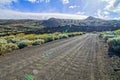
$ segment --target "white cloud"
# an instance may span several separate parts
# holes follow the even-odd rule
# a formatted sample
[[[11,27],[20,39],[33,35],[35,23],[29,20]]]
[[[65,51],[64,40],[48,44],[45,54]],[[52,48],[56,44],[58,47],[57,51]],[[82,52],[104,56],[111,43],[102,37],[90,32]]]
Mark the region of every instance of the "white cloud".
[[[108,5],[104,8],[107,10],[111,9],[109,8],[113,8],[113,7],[115,0],[114,0],[107,1]]]
[[[80,15],[84,15],[85,13],[86,12],[81,12],[79,11],[75,14]]]
[[[120,20],[120,17],[116,17],[113,19]]]
[[[11,2],[16,2],[18,0],[0,0],[0,8],[9,8],[11,6],[9,6]]]
[[[75,5],[73,6],[69,6],[70,9],[79,8],[81,6],[77,6]]]
[[[33,3],[39,3],[44,2],[49,3],[51,1],[49,0],[26,0]]]
[[[0,9],[0,18],[3,19],[40,19],[38,20],[44,19],[48,19],[52,17],[56,18],[65,19],[84,19],[88,16],[82,15],[76,15],[68,14],[54,13],[30,13],[24,12],[20,12],[9,10],[4,10]]]
[[[97,11],[97,15],[99,18],[103,18],[103,16],[101,10],[99,10]]]
[[[71,1],[67,0],[62,0],[62,1],[63,4],[67,4]]]
[[[111,14],[107,11],[102,12],[106,15],[107,15]]]
[[[116,13],[120,13],[120,0],[101,0],[107,3],[107,5],[104,9],[104,10],[111,11]]]
[[[100,1],[107,2],[111,0],[109,0],[102,0]]]
[[[35,0],[27,0],[30,2],[35,3],[37,1]]]
[[[16,0],[0,0],[0,4],[8,4],[12,2],[13,1],[18,1]]]
[[[96,17],[104,19],[109,19],[108,14],[109,16],[109,12],[105,11],[100,11],[102,10],[98,9],[96,15],[95,13]]]

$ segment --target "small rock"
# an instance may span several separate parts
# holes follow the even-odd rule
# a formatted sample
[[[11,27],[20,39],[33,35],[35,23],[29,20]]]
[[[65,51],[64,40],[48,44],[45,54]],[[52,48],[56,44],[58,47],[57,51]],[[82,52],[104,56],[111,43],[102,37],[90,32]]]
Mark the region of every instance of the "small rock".
[[[32,71],[33,75],[35,75],[39,73],[39,71],[35,69]]]

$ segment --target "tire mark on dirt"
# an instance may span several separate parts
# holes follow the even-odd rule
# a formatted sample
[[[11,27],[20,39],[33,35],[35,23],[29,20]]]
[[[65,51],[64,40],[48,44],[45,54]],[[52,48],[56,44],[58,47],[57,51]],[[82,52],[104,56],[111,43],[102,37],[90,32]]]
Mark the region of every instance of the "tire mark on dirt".
[[[58,45],[57,43],[57,47],[54,47],[46,51],[43,50],[43,53],[41,52],[43,55],[39,54],[36,54],[32,56],[27,58],[26,56],[24,57],[22,57],[18,60],[21,60],[17,62],[12,64],[8,61],[8,65],[7,63],[5,64],[10,66],[8,68],[7,66],[4,68],[0,68],[3,70],[1,71],[0,72],[2,72],[1,75],[2,73],[1,77],[7,76],[11,73],[16,72],[18,71],[16,70],[20,70],[26,66],[27,66],[31,63],[32,64],[40,59],[42,59],[41,56],[43,56],[49,53],[48,57],[49,56],[50,59],[51,57],[50,56],[53,52],[55,54],[59,51],[57,50],[65,51],[70,49],[72,47],[68,47],[73,45],[75,44],[71,44],[77,41],[78,43],[79,39],[80,41],[82,37],[84,40],[84,38],[88,36],[86,35],[82,36],[84,37],[81,36],[81,38],[77,37],[72,39],[73,40],[68,41],[67,39],[68,42],[65,43],[58,46]],[[26,54],[28,54],[27,52]],[[8,75],[6,75],[7,73]],[[64,48],[65,47],[67,48]]]
[[[106,61],[104,57],[105,57],[104,50],[102,46],[99,42],[98,35],[94,34],[85,34],[87,35],[80,36],[60,41],[53,42],[32,48],[24,49],[22,50],[27,50],[29,51],[25,51],[19,50],[18,53],[22,52],[22,54],[17,54],[12,56],[14,57],[10,57],[0,61],[0,79],[5,80],[23,80],[24,75],[23,72],[28,73],[32,73],[32,72],[34,69],[38,71],[36,75],[33,76],[35,76],[35,80],[109,80],[109,78],[107,74],[107,67],[105,61]],[[17,61],[14,61],[15,60]],[[5,61],[7,62],[4,62]]]

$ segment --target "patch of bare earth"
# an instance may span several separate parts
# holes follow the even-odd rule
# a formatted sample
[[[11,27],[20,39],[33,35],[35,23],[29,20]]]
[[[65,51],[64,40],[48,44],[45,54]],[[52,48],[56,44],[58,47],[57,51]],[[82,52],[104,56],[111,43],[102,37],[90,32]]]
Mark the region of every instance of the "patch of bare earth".
[[[98,35],[94,34],[86,34],[84,35],[71,38],[55,41],[39,46],[32,47],[14,51],[10,54],[14,54],[14,55],[6,57],[0,60],[0,80],[23,80],[25,74],[33,74],[33,75],[35,78],[35,80],[110,80],[110,75],[109,77],[110,72],[109,67],[110,67],[108,61],[107,51],[100,40],[99,41]]]

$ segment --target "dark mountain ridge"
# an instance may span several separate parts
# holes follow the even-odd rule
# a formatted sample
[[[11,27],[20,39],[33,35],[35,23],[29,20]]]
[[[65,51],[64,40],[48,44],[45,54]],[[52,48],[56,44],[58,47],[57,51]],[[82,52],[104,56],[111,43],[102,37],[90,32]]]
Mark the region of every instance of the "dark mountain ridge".
[[[59,31],[57,32],[61,31],[59,32],[64,31],[85,31],[89,32],[94,31],[107,31],[111,30],[110,31],[118,29],[120,29],[120,20],[105,20],[97,18],[91,16],[87,18],[82,20],[66,19],[61,19],[51,18],[47,20],[28,20],[30,19],[22,20],[0,20],[0,28],[3,27],[3,28],[10,27],[15,29],[20,28],[31,28],[37,32],[52,32]]]

